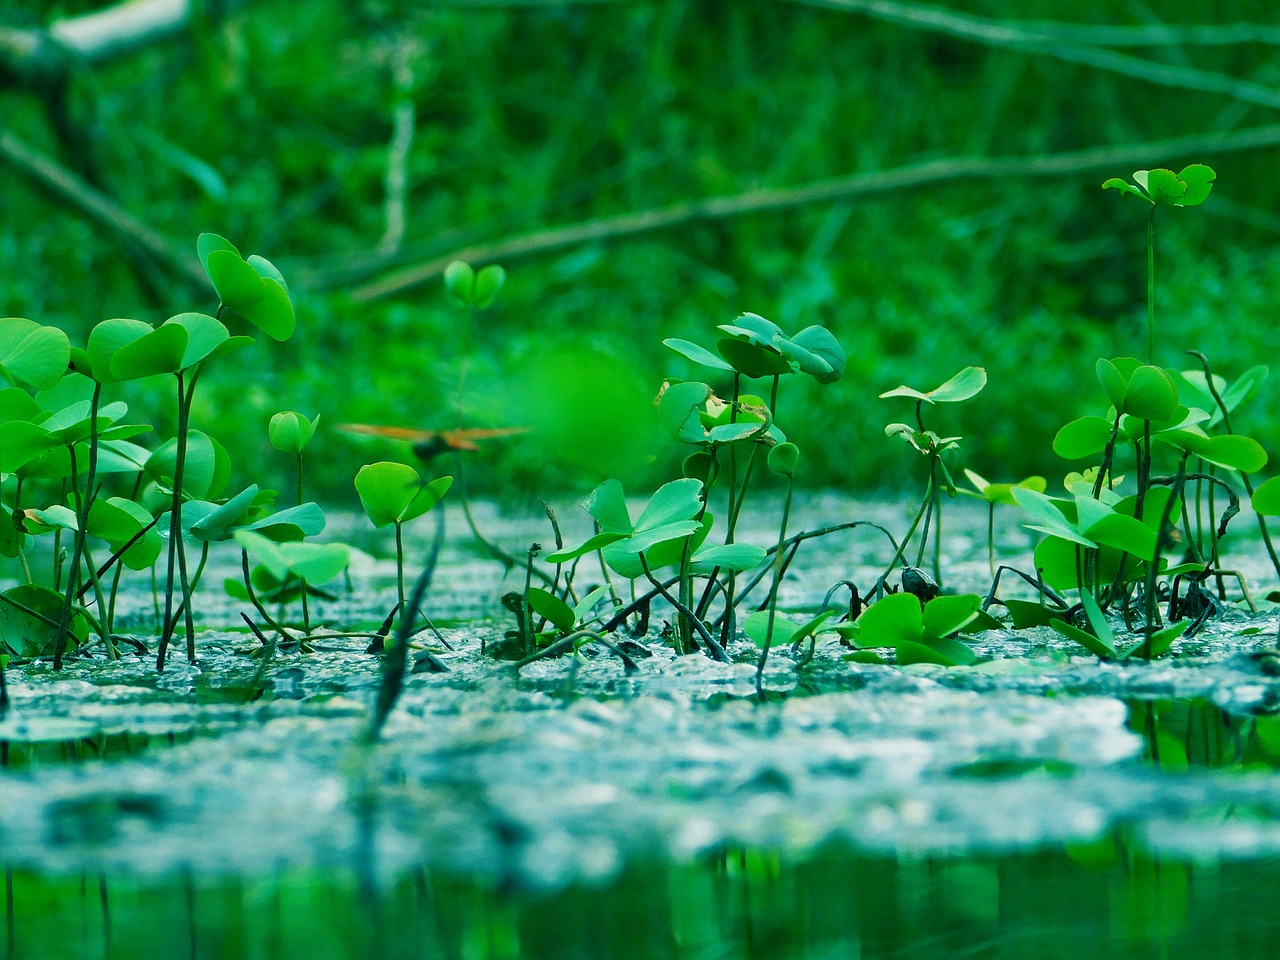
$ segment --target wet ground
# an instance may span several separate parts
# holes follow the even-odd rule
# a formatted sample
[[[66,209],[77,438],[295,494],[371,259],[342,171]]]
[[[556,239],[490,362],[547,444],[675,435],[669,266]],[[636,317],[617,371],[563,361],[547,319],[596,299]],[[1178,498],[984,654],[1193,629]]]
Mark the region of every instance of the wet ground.
[[[1280,680],[1267,674],[1256,652],[1275,644],[1276,617],[1235,611],[1155,663],[1101,663],[1048,630],[988,632],[975,641],[981,663],[969,669],[848,663],[832,640],[803,668],[784,650],[769,661],[763,700],[754,694],[755,647],[744,641],[729,647],[734,664],[675,655],[651,632],[633,674],[603,647],[517,669],[479,654],[511,625],[496,599],[521,580],[455,545],[446,550],[428,609],[441,622],[440,639],[422,636],[448,671],[413,673],[376,750],[357,747],[380,675],[361,638],[322,639],[312,653],[280,653],[266,670],[264,690],[253,687],[256,640],[233,626],[238,609],[208,593],[197,663],[176,660],[159,676],[151,659],[77,660],[58,676],[40,661],[9,669],[12,710],[0,726],[0,862],[25,877],[129,876],[138,884],[192,876],[242,884],[283,873],[346,877],[362,889],[394,889],[417,870],[495,889],[560,893],[622,882],[645,864],[724,863],[725,850],[757,851],[789,863],[1004,863],[1122,844],[1153,863],[1275,866],[1280,856]],[[806,545],[781,598],[795,610],[816,604],[836,580],[871,584],[887,558],[882,536],[860,529]],[[956,587],[986,589],[985,511],[949,511],[946,567]],[[314,612],[334,628],[375,622],[390,605],[386,559],[357,563],[352,594]],[[800,509],[795,531],[848,517],[852,504],[817,498]],[[485,522],[511,550],[549,528],[485,514]],[[1030,541],[1017,527],[1000,528],[1001,553],[1014,556]],[[127,622],[144,638],[151,598],[136,597]],[[882,522],[905,528],[899,508],[860,507]]]

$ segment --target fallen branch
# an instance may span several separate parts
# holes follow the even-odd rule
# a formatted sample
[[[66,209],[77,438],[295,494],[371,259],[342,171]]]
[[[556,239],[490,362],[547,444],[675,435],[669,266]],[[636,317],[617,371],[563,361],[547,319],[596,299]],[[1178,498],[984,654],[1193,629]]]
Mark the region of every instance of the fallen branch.
[[[1226,153],[1280,145],[1280,125],[1268,125],[1215,135],[1196,134],[1183,137],[1029,157],[953,157],[824,180],[794,187],[754,190],[741,194],[688,202],[537,231],[496,242],[470,245],[391,272],[350,290],[350,296],[359,303],[394,295],[439,277],[452,260],[464,260],[476,265],[500,260],[506,262],[593,242],[612,241],[679,227],[700,221],[713,221],[754,214],[779,212],[812,204],[837,202],[893,191],[961,180],[1061,176],[1099,169],[1149,163],[1154,159],[1190,153]],[[323,279],[317,275],[315,285],[322,285]]]
[[[119,203],[49,157],[36,150],[9,132],[0,132],[0,159],[93,223],[134,247],[184,281],[202,285],[208,283],[195,256],[182,253],[166,238],[129,212]]]
[[[992,46],[1035,53],[1112,72],[1162,86],[1223,94],[1242,101],[1272,108],[1280,108],[1280,92],[1275,87],[1222,74],[1166,64],[1082,43],[1073,43],[1057,32],[1040,25],[1030,27],[1016,20],[998,20],[961,13],[929,5],[891,0],[786,0],[794,4],[846,11],[911,28],[939,33]]]

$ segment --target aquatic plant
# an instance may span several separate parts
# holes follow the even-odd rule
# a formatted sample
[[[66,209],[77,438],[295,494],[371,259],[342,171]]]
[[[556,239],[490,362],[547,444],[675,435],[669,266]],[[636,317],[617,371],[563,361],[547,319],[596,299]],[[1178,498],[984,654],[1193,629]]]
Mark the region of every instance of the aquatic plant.
[[[943,453],[957,448],[960,437],[944,437],[925,427],[923,414],[924,404],[959,403],[976,396],[986,386],[986,372],[982,367],[968,366],[933,390],[925,391],[903,385],[880,394],[881,399],[905,397],[915,401],[915,426],[899,422],[891,423],[885,427],[885,436],[901,438],[926,458],[928,469],[924,494],[914,519],[897,552],[889,564],[885,575],[905,559],[904,554],[916,532],[920,528],[920,538],[914,567],[922,567],[930,533],[930,519],[934,529],[933,576],[941,583],[942,490],[952,497],[956,492],[956,486],[942,457]]]

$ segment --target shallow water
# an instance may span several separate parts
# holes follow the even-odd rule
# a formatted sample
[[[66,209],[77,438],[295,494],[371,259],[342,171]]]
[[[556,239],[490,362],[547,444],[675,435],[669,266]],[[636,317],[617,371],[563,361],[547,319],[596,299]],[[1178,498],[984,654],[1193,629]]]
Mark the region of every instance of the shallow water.
[[[196,665],[176,660],[159,676],[150,660],[75,661],[59,676],[39,662],[10,668],[11,713],[0,725],[0,861],[7,869],[8,956],[370,956],[603,956],[1078,956],[1092,940],[1100,956],[1148,956],[1151,946],[1250,957],[1276,933],[1275,911],[1254,888],[1273,889],[1280,865],[1280,681],[1263,673],[1252,652],[1275,641],[1275,617],[1233,614],[1157,663],[1101,664],[1049,631],[991,632],[976,643],[983,662],[967,669],[849,664],[831,642],[803,670],[782,650],[769,663],[764,701],[755,695],[753,645],[732,646],[735,664],[672,655],[652,633],[634,674],[606,651],[513,667],[479,655],[509,624],[498,618],[443,630],[433,649],[449,671],[413,674],[376,750],[356,748],[379,675],[360,638],[322,640],[314,653],[277,655],[261,692],[252,686],[256,640],[233,628],[235,609],[209,602]],[[836,539],[800,554],[785,603],[815,603],[836,578],[875,579],[883,545]],[[504,584],[499,568],[450,549],[429,610],[461,616],[472,606],[492,616]],[[315,612],[338,626],[389,608],[385,560],[357,567],[358,594]],[[985,542],[985,514],[971,513],[947,542],[952,550]],[[986,571],[982,557],[951,566],[975,585]],[[815,500],[808,517],[829,516],[831,504]],[[136,599],[134,617],[144,627],[148,598]]]

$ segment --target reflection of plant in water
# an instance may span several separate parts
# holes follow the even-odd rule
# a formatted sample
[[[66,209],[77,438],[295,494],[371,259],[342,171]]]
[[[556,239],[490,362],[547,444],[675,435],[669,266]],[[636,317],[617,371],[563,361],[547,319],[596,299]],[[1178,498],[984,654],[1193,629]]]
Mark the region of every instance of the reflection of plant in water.
[[[1272,770],[1280,768],[1280,713],[1231,713],[1205,698],[1129,700],[1127,726],[1143,738],[1143,760],[1164,770],[1177,771],[1200,767],[1242,770]],[[1259,658],[1272,657],[1280,661],[1274,651],[1264,651]]]

